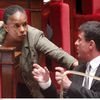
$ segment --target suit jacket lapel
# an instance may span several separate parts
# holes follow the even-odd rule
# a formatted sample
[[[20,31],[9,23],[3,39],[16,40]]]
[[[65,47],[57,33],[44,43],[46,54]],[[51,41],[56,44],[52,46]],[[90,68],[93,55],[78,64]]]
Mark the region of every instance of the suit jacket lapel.
[[[79,83],[77,84],[82,85],[84,76],[76,75],[74,75],[74,79],[73,77],[74,82]],[[78,66],[79,67],[74,70],[85,73],[86,68],[86,64],[80,64],[82,65]]]
[[[100,64],[99,67],[97,69],[95,76],[100,77]],[[96,80],[93,79],[91,86],[92,87]]]
[[[86,68],[86,64],[83,64],[83,65],[80,71],[81,72],[85,73]],[[81,75],[80,80],[80,84],[82,85],[84,77],[85,76],[82,77]]]

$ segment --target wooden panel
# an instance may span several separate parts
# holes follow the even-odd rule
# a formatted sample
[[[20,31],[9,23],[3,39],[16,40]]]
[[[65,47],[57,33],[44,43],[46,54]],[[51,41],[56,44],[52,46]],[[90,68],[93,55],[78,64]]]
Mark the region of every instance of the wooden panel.
[[[8,6],[12,5],[16,5],[16,4],[28,9],[31,11],[31,22],[32,24],[31,25],[37,28],[41,29],[41,7],[43,3],[43,0],[0,0],[0,8],[6,8]]]
[[[41,29],[41,12],[40,11],[36,11],[36,13],[34,10],[31,14],[31,18],[32,26],[37,27],[35,28]]]
[[[10,5],[17,5],[15,4],[25,7],[23,8],[28,8],[28,0],[0,0],[0,8],[4,8]]]
[[[30,5],[31,8],[34,9],[41,9],[42,3],[43,5],[43,0],[31,0]]]
[[[10,48],[2,47],[1,45],[0,50],[0,63],[1,67],[0,65],[1,69],[1,73],[3,74],[0,74],[1,76],[0,77],[2,77],[0,81],[1,83],[0,82],[1,87],[0,85],[1,88],[0,93],[1,91],[0,97],[7,98],[15,98],[16,96],[16,86],[17,84],[16,77],[15,73],[16,75],[15,70],[16,66],[20,65],[19,64],[19,60],[18,59],[21,53],[15,53],[15,48]]]
[[[2,67],[0,63],[0,97],[2,97]]]
[[[31,12],[31,16],[32,26],[37,27],[35,28],[41,29],[41,7],[43,3],[43,0],[31,0],[30,5]]]
[[[12,74],[13,70],[12,72],[13,68],[13,66],[11,65],[2,65],[2,88],[3,92],[2,95],[3,93],[2,97],[5,98],[9,98],[13,97],[13,89],[14,91],[13,87],[14,83],[14,79],[12,77],[13,75]]]

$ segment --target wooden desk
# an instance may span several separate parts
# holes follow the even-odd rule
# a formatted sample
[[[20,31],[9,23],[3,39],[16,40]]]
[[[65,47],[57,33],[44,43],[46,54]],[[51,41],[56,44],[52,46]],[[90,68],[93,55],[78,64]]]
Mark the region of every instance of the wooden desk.
[[[16,74],[16,68],[18,68],[19,64],[19,58],[21,54],[21,52],[16,52],[15,50],[17,49],[14,47],[8,47],[10,48],[6,47],[2,47],[1,45],[0,50],[0,97],[3,98],[15,98],[16,96],[16,87],[17,83]]]

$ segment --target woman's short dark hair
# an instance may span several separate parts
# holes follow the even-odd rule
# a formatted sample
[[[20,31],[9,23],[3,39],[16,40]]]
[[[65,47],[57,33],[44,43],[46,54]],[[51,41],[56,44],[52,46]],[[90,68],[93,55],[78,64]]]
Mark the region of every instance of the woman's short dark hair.
[[[6,24],[9,17],[18,11],[23,13],[24,12],[25,12],[24,8],[20,7],[22,6],[17,5],[13,5],[8,7],[7,7],[4,12],[3,19],[4,23]]]

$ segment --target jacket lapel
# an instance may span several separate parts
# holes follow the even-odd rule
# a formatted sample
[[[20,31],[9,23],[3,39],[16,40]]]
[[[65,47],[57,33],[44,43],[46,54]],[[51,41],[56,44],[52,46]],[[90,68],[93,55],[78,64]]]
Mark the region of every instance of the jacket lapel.
[[[96,72],[95,76],[100,77],[100,64]],[[97,80],[94,79],[92,82],[91,87],[93,86],[93,85]]]
[[[82,85],[84,76],[76,75],[74,75],[73,81],[80,85],[81,86]],[[78,66],[79,67],[76,69],[74,70],[85,73],[86,68],[86,64],[80,64],[82,65]]]
[[[86,68],[86,64],[83,64],[83,65],[80,71],[81,72],[85,73]],[[80,83],[82,86],[83,82],[84,76],[80,76]]]

